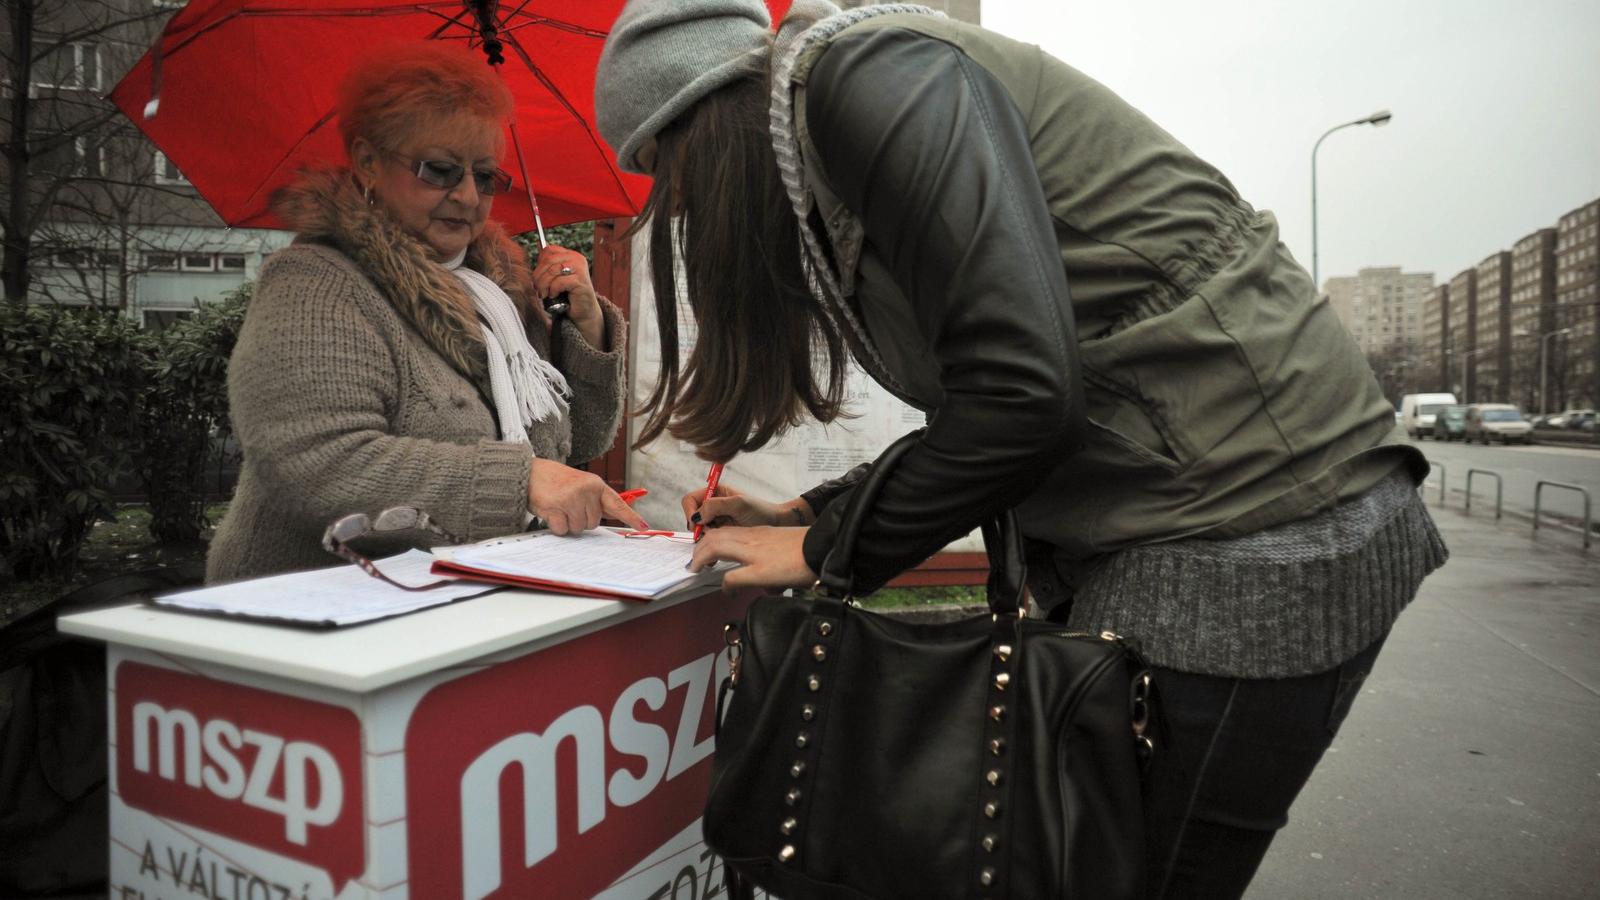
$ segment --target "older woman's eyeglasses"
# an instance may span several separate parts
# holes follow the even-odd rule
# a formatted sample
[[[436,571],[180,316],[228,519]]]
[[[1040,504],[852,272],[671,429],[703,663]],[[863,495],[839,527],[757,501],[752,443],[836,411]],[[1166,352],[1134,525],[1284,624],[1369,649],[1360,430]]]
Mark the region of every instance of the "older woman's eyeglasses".
[[[418,180],[431,186],[447,190],[456,187],[467,173],[468,168],[453,162],[441,160],[416,159],[395,155],[395,158],[405,163]],[[512,175],[496,167],[487,171],[472,169],[471,173],[478,193],[485,196],[493,196],[507,192],[513,185]]]
[[[347,544],[371,533],[418,529],[422,529],[440,536],[450,543],[460,543],[453,534],[437,524],[423,511],[410,507],[384,509],[375,519],[363,513],[347,515],[333,522],[325,531],[322,542],[324,549],[356,565],[368,574],[402,590],[421,591],[452,583],[453,579],[446,579],[419,586],[406,585],[387,577],[371,560],[349,548]]]

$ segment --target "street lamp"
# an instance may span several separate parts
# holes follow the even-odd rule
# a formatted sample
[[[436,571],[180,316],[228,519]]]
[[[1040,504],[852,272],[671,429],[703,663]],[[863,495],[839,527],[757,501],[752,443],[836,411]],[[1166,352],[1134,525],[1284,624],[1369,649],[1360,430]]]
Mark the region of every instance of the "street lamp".
[[[1314,287],[1320,297],[1321,292],[1318,253],[1317,192],[1316,155],[1322,141],[1334,132],[1351,126],[1364,125],[1384,126],[1393,118],[1391,112],[1385,109],[1376,112],[1366,117],[1338,125],[1330,129],[1321,136],[1314,146],[1311,161],[1312,193],[1312,231],[1313,253],[1313,275]]]
[[[1553,331],[1542,335],[1540,341],[1540,389],[1539,400],[1541,416],[1548,414],[1547,389],[1547,352],[1549,339],[1555,336],[1569,333],[1573,329],[1569,327]]]
[[[1461,355],[1461,366],[1462,374],[1461,383],[1462,397],[1460,402],[1465,403],[1469,400],[1467,373],[1468,362],[1472,356],[1495,349],[1491,347],[1480,347],[1466,350]]]

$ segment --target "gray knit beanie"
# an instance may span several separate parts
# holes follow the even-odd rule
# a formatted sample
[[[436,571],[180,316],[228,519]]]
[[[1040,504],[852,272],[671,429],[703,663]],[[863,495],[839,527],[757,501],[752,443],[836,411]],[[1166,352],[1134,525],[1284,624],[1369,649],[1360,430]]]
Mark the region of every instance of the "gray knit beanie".
[[[748,73],[761,71],[768,63],[772,20],[762,0],[630,0],[612,27],[601,56],[595,78],[596,121],[602,137],[613,147],[621,169],[647,175],[636,154],[665,127],[704,96]]]

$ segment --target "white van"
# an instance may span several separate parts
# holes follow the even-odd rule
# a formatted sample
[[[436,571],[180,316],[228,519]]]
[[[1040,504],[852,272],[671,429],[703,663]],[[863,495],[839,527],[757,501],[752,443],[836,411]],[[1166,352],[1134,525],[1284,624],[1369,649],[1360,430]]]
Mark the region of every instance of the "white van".
[[[1444,407],[1458,404],[1454,393],[1425,393],[1404,395],[1402,399],[1401,414],[1401,424],[1412,439],[1417,440],[1433,432],[1435,416]]]

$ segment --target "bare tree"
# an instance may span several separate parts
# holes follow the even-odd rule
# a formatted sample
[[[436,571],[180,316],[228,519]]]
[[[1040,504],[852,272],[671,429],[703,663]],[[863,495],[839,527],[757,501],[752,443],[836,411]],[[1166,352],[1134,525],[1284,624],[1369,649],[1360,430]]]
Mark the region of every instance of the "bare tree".
[[[104,95],[154,39],[175,5],[134,0],[4,0],[6,33],[0,44],[0,74],[5,84],[0,152],[4,159],[3,258],[0,274],[7,302],[23,302],[28,295],[41,237],[47,250],[55,254],[92,253],[87,260],[63,256],[82,283],[94,270],[103,272],[114,259],[100,241],[69,247],[60,245],[68,231],[52,223],[79,223],[87,227],[115,215],[115,191],[161,191],[161,187],[137,180],[138,166],[122,168],[131,146],[150,152]],[[114,303],[127,304],[126,252],[115,276]],[[84,282],[85,297],[108,297],[103,285],[94,291]]]
[[[210,252],[202,231],[188,226],[212,226],[220,224],[177,173],[130,124],[119,120],[117,128],[108,127],[96,162],[100,175],[76,178],[64,185],[55,196],[51,216],[41,223],[33,238],[33,258],[47,267],[31,285],[33,296],[62,303],[129,310],[137,277],[151,271],[174,269],[189,252]]]
[[[1404,394],[1413,392],[1422,377],[1420,351],[1417,341],[1406,339],[1391,342],[1367,354],[1368,363],[1378,380],[1385,396],[1397,408]]]

